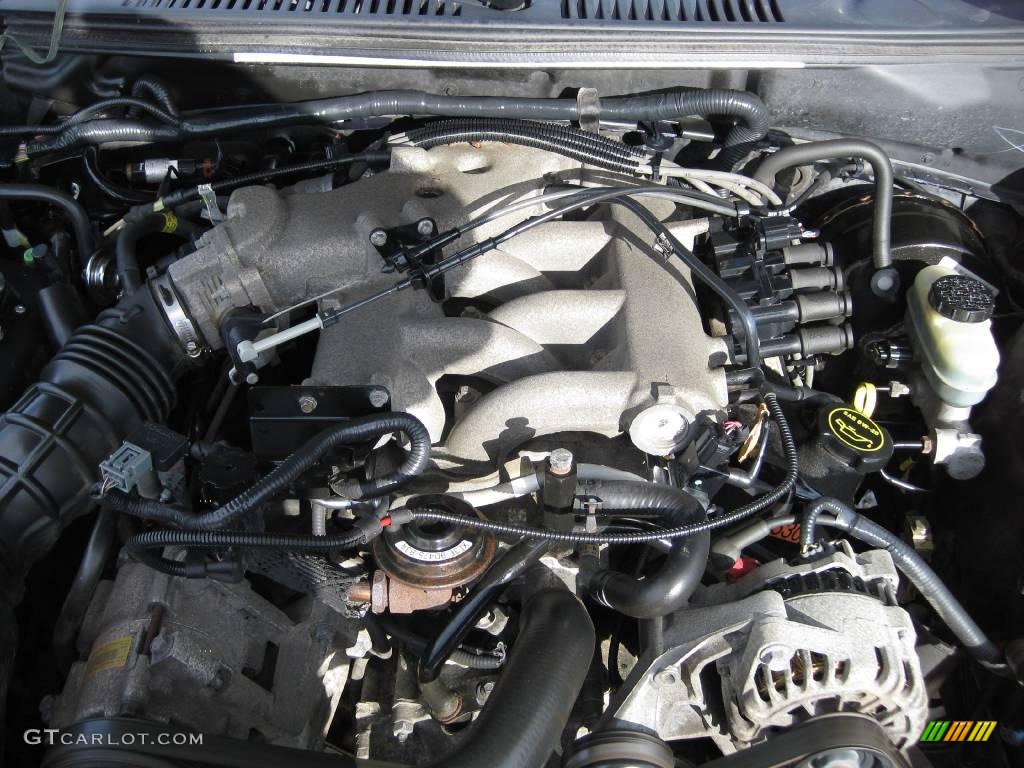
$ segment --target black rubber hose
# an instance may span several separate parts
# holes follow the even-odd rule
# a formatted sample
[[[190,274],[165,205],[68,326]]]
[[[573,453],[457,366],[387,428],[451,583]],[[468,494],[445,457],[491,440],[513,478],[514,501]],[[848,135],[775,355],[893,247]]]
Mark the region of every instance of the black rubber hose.
[[[542,149],[612,171],[635,174],[642,156],[625,144],[591,133],[563,125],[516,120],[448,120],[436,122],[406,134],[410,143],[425,148],[462,142],[493,141]]]
[[[487,608],[508,585],[522,574],[547,551],[547,542],[525,541],[515,545],[493,564],[464,600],[459,603],[453,616],[439,634],[429,644],[421,655],[418,674],[421,683],[436,680],[444,664]]]
[[[116,517],[106,506],[101,506],[73,582],[56,620],[53,635],[53,648],[57,663],[62,671],[66,672],[77,657],[75,649],[75,640],[106,564],[113,553],[117,537]]]
[[[117,234],[115,249],[116,272],[122,289],[126,295],[130,295],[142,287],[144,283],[142,270],[139,263],[136,251],[139,240],[147,235],[159,232],[174,232],[177,222],[176,217],[161,213],[132,214],[125,218],[125,225]]]
[[[1006,662],[1003,654],[974,621],[941,579],[917,552],[897,535],[856,512],[847,505],[835,499],[822,499],[809,506],[804,516],[803,525],[811,524],[810,539],[813,543],[814,525],[836,528],[866,544],[889,552],[897,568],[906,576],[958,639],[976,659],[985,664],[1000,668],[1004,667]],[[824,515],[825,511],[833,512],[835,518]]]
[[[463,119],[438,120],[408,132],[407,137],[419,146],[421,141],[444,143],[451,141],[446,137],[479,130],[489,134],[503,132],[511,136],[526,135],[548,137],[560,140],[573,147],[593,151],[606,157],[634,163],[644,157],[644,150],[600,134],[579,129],[567,124],[511,119],[461,118]]]
[[[890,238],[893,191],[893,169],[890,159],[878,145],[868,141],[851,139],[838,139],[796,145],[782,149],[766,158],[756,170],[754,178],[772,187],[779,172],[786,169],[827,160],[850,158],[864,159],[872,168],[875,179],[875,198],[873,232],[873,263],[876,269],[891,268]]]
[[[584,116],[576,99],[442,96],[416,91],[379,91],[355,95],[288,104],[235,116],[208,115],[204,118],[182,120],[178,127],[158,130],[134,121],[96,121],[88,131],[85,126],[75,127],[53,140],[29,145],[28,156],[91,144],[130,141],[143,142],[170,141],[222,135],[243,130],[261,130],[299,124],[334,123],[348,119],[381,116],[434,116],[480,118],[513,118],[540,121],[575,121]],[[674,120],[692,115],[733,117],[740,121],[729,132],[724,142],[722,164],[731,164],[768,132],[769,116],[763,102],[753,93],[720,89],[681,89],[661,94],[601,99],[597,117],[615,121],[645,121]]]
[[[816,537],[818,520],[824,513],[829,512],[837,516],[843,514],[850,508],[838,500],[827,497],[821,497],[806,505],[803,514],[800,530],[800,550],[802,555],[807,556],[813,553],[817,546]]]
[[[431,520],[470,527],[502,536],[511,536],[573,545],[596,544],[632,544],[649,543],[664,539],[684,538],[730,526],[765,510],[787,497],[794,488],[798,477],[798,454],[791,431],[775,395],[769,392],[764,395],[764,400],[778,428],[787,466],[785,478],[772,490],[731,512],[709,520],[676,527],[646,532],[598,533],[562,532],[509,523],[500,523],[434,510],[397,509],[391,513],[396,523],[408,520]],[[635,512],[649,509],[642,504],[650,504],[650,511],[657,511],[656,497],[639,495],[644,486],[663,487],[644,483],[633,483],[637,492],[634,497],[640,506],[621,511],[604,506],[603,513],[613,516],[618,512]],[[601,486],[627,485],[629,483],[606,483]]]
[[[512,647],[507,663],[483,709],[456,750],[431,764],[435,768],[521,768],[546,765],[552,752],[559,746],[561,736],[589,669],[594,650],[595,632],[589,614],[580,601],[565,589],[548,588],[537,592],[527,599],[522,609],[520,633]]]
[[[642,579],[608,569],[598,569],[589,576],[587,586],[592,597],[600,603],[627,616],[640,619],[650,619],[674,613],[684,608],[703,577],[710,552],[710,530],[690,538],[676,541],[657,572]],[[674,487],[651,484],[644,494],[632,487],[611,487],[599,489],[598,495],[602,503],[602,509],[657,508],[656,514],[669,526],[679,526],[705,518],[697,499]]]
[[[95,242],[91,225],[85,209],[71,196],[43,185],[21,184],[0,184],[0,200],[25,200],[45,202],[60,208],[68,218],[73,229],[80,259],[84,262],[93,253]]]
[[[601,117],[611,121],[627,119],[658,120],[668,120],[691,115],[707,117],[716,116],[738,118],[738,123],[731,128],[723,143],[723,150],[716,164],[729,171],[750,151],[755,143],[767,135],[770,125],[770,116],[766,107],[759,97],[750,92],[725,89],[691,90],[679,90],[657,95],[637,96],[606,99],[601,100]],[[640,118],[633,118],[640,110],[650,116]]]
[[[380,478],[353,482],[346,492],[352,498],[371,498],[381,496],[396,490],[425,470],[429,458],[430,435],[422,423],[411,414],[396,412],[355,419],[326,428],[311,439],[251,487],[215,510],[197,516],[175,506],[132,496],[112,490],[107,495],[112,508],[121,513],[186,529],[213,529],[222,528],[238,520],[284,490],[299,477],[311,468],[329,451],[337,446],[370,442],[393,433],[404,433],[411,443],[408,454],[400,467]]]
[[[169,560],[151,552],[168,547],[180,547],[196,549],[259,548],[281,549],[295,551],[326,552],[351,549],[364,545],[382,530],[381,523],[374,518],[360,518],[354,530],[339,534],[322,536],[224,531],[203,531],[163,530],[147,531],[133,536],[126,544],[126,551],[137,560],[155,569],[172,576],[187,578],[205,577],[210,574],[207,564],[184,561]]]
[[[184,353],[149,292],[140,292],[98,316],[96,322],[80,328],[39,375],[39,379],[0,418],[0,550],[0,711],[15,652],[17,633],[11,608],[21,600],[24,580],[33,564],[53,546],[65,526],[89,507],[89,490],[98,479],[98,464],[120,446],[124,437],[147,421],[162,422],[173,407],[176,390],[173,382],[184,362]]]

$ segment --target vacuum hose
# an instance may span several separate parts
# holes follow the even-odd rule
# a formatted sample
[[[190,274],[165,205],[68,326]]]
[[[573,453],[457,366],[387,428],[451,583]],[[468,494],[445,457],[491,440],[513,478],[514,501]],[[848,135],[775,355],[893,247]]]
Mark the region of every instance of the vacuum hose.
[[[287,488],[295,480],[311,468],[330,450],[341,445],[373,441],[391,433],[402,432],[409,438],[410,447],[403,465],[385,476],[352,484],[345,494],[351,498],[371,498],[389,494],[423,472],[429,460],[430,436],[422,422],[409,414],[397,412],[354,419],[325,429],[315,436],[259,481],[219,508],[198,516],[178,507],[113,491],[106,496],[113,510],[130,515],[187,529],[219,529],[237,521]]]
[[[407,137],[410,144],[427,149],[446,144],[494,141],[547,150],[585,163],[616,172],[635,173],[643,155],[627,145],[599,135],[558,124],[533,122],[522,120],[504,120],[465,119],[439,121],[409,132]]]
[[[891,217],[893,194],[893,169],[890,159],[878,145],[867,141],[848,139],[840,139],[795,145],[781,150],[765,159],[757,169],[754,178],[774,188],[776,175],[784,169],[827,160],[853,157],[866,160],[871,166],[875,177],[875,202],[873,228],[873,265],[878,270],[891,267],[890,239]]]
[[[442,667],[475,624],[485,610],[508,585],[523,574],[548,549],[547,542],[523,541],[509,549],[502,558],[492,565],[486,574],[458,606],[453,617],[437,636],[426,646],[421,655],[418,672],[420,683],[436,680]]]
[[[301,124],[331,124],[350,119],[380,116],[439,116],[467,118],[513,118],[536,121],[576,121],[588,116],[575,99],[443,96],[417,91],[378,91],[368,93],[273,106],[258,110],[242,110],[235,114],[182,119],[173,124],[153,125],[130,119],[101,119],[71,126],[55,138],[28,144],[26,152],[29,157],[88,145],[169,142],[222,135],[240,131],[259,131]],[[769,114],[763,102],[753,93],[721,89],[677,89],[664,94],[605,98],[594,104],[593,117],[613,121],[660,121],[692,116],[736,118],[737,122],[726,134],[721,164],[730,166],[749,151],[752,144],[765,136],[769,126]]]
[[[805,508],[802,526],[801,541],[803,546],[814,545],[816,525],[838,529],[870,546],[886,550],[891,555],[896,566],[909,580],[971,654],[982,663],[998,669],[1005,669],[1005,656],[969,615],[962,605],[934,571],[914,549],[899,537],[871,520],[857,513],[847,505],[835,499],[822,498]],[[835,516],[828,516],[824,512],[830,512]]]

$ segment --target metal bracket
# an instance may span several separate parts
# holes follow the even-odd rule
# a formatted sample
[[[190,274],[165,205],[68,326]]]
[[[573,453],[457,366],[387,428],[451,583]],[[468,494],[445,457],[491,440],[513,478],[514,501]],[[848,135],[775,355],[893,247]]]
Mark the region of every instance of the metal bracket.
[[[219,208],[217,200],[217,195],[210,184],[203,184],[198,186],[198,190],[208,218],[213,224],[217,224],[225,220],[226,216]]]
[[[384,262],[381,272],[388,273],[398,272],[411,274],[413,288],[426,289],[432,300],[438,302],[444,299],[444,289],[443,278],[427,276],[425,268],[436,263],[440,257],[440,248],[430,246],[437,233],[437,224],[432,218],[424,217],[413,223],[402,225],[388,229],[380,228],[374,229],[369,236],[370,244],[377,250]]]

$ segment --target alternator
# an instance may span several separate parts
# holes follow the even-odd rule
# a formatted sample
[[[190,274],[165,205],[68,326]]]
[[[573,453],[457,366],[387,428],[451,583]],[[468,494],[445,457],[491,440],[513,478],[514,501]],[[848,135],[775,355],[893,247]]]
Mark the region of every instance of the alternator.
[[[898,577],[888,552],[872,551],[857,555],[844,543],[838,551],[811,564],[788,565],[782,561],[766,564],[735,584],[710,587],[696,598],[703,604],[678,615],[665,631],[665,652],[656,658],[641,658],[608,710],[615,717],[654,729],[665,740],[711,736],[726,754],[767,739],[774,729],[785,728],[829,712],[858,712],[878,720],[896,747],[907,747],[920,735],[927,716],[927,693],[915,647],[916,633],[910,616],[894,602]]]

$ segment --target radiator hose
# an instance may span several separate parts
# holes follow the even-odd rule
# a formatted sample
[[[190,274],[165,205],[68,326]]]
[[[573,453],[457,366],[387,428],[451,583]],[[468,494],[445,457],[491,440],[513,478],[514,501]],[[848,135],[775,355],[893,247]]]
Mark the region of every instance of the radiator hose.
[[[707,566],[710,549],[710,531],[704,531],[686,539],[676,539],[657,572],[641,580],[613,570],[600,568],[591,573],[588,580],[588,588],[592,597],[603,605],[633,618],[648,619],[672,614],[683,608],[699,585]],[[614,482],[602,486],[591,494],[601,499],[602,509],[654,511],[663,526],[676,527],[706,519],[697,499],[674,487],[650,483]]]
[[[588,612],[579,600],[565,588],[546,587],[528,597],[523,605],[520,632],[511,650],[505,667],[484,708],[455,752],[432,764],[433,768],[519,768],[544,766],[560,742],[561,736],[588,671],[594,651],[595,631]]]

